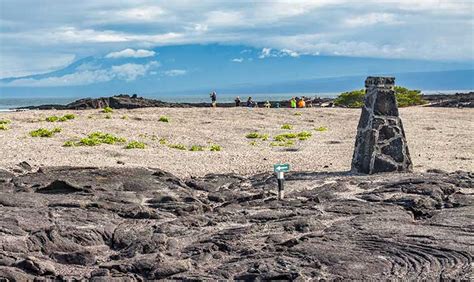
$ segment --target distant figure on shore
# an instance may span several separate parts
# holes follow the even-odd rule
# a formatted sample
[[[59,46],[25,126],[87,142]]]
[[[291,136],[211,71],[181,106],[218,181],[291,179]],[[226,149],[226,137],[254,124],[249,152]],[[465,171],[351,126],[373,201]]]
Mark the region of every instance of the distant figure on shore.
[[[248,97],[248,99],[246,103],[246,106],[249,107],[254,107],[255,102],[252,100],[252,97]]]
[[[297,107],[300,108],[305,108],[306,104],[305,106],[305,98],[304,96],[300,99],[297,98]]]
[[[313,99],[312,101],[311,97],[308,97],[306,101],[306,105],[307,107],[312,108],[313,106]]]
[[[271,103],[267,100],[264,105],[265,108],[271,108]]]
[[[297,104],[295,97],[292,97],[290,101],[290,107],[292,108],[296,108]]]
[[[235,105],[236,107],[240,107],[241,103],[240,97],[238,96],[237,96],[234,101],[235,101]]]
[[[211,100],[212,104],[211,102],[212,107],[216,107],[217,105],[217,95],[215,91],[214,91],[210,94]]]

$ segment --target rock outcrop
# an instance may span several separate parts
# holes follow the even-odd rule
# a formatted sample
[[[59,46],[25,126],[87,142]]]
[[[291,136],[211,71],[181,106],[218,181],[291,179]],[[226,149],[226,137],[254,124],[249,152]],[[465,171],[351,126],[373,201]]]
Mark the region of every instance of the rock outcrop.
[[[356,172],[365,173],[369,174],[382,172],[405,171],[411,171],[412,165],[403,127],[399,114],[396,102],[395,93],[393,89],[395,78],[391,77],[368,77],[365,82],[366,92],[364,103],[359,121],[352,163],[352,170]]]
[[[444,94],[427,95],[423,95],[424,100],[428,101],[428,107],[438,107],[461,108],[474,108],[474,92],[470,92],[468,93]]]
[[[421,174],[401,174],[351,175],[347,173],[287,173],[285,201],[277,201],[276,180],[272,174],[262,174],[249,177],[234,175],[209,175],[203,178],[181,179],[158,169],[132,168],[98,168],[54,167],[19,175],[0,170],[0,277],[12,281],[45,280],[139,281],[156,279],[261,280],[269,279],[288,280],[298,279],[351,280],[468,280],[472,277],[474,230],[472,219],[474,199],[474,174],[465,172],[447,173],[437,171]]]

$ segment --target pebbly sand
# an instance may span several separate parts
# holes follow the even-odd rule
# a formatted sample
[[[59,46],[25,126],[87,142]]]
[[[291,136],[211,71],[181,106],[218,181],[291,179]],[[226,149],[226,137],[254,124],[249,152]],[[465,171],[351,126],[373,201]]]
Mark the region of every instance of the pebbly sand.
[[[109,120],[98,110],[72,111],[35,111],[0,113],[0,119],[12,120],[9,131],[0,130],[0,168],[12,170],[24,160],[34,167],[45,166],[134,166],[159,168],[181,177],[201,176],[211,173],[235,173],[247,175],[271,171],[274,163],[289,162],[293,171],[348,171],[350,167],[360,109],[324,108],[291,109],[203,108],[147,108],[131,110],[115,110]],[[422,172],[430,169],[474,171],[474,109],[411,107],[400,110],[415,171]],[[147,149],[125,149],[123,145],[103,145],[92,147],[62,147],[66,141],[79,139],[95,131],[110,133],[130,140],[137,140],[147,143]],[[296,141],[293,147],[273,147],[269,145],[273,136],[286,132],[299,132],[304,130],[312,132],[312,137],[304,141]],[[159,143],[162,137],[170,144],[199,145],[219,144],[223,149],[218,152],[207,151],[197,152],[174,149]],[[32,138],[28,133],[41,127],[50,129],[61,126],[62,132],[50,138]],[[244,135],[254,131],[269,134],[269,141],[258,141],[254,147]],[[76,120],[52,123],[44,121],[45,116],[63,115],[69,113],[76,114]],[[161,115],[170,117],[170,123],[158,122]],[[284,130],[280,127],[285,123],[293,125],[293,130]],[[321,126],[329,128],[324,133],[313,129]],[[122,119],[125,114],[128,118]]]

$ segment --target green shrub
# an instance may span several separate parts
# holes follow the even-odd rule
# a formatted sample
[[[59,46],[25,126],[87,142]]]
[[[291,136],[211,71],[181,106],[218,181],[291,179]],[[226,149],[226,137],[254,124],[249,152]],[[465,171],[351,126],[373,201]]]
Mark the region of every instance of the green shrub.
[[[51,117],[46,117],[46,119],[44,119],[48,122],[55,122],[59,120],[59,117],[55,116],[49,116]]]
[[[328,130],[328,128],[323,126],[320,126],[320,127],[313,129],[316,131],[323,132]]]
[[[64,121],[75,119],[75,115],[73,114],[67,114],[61,117],[55,116],[50,116],[45,119],[48,122],[58,122],[56,121],[62,122],[66,122]]]
[[[105,119],[112,119],[112,115],[110,114],[106,114],[105,117]]]
[[[293,126],[289,124],[283,124],[281,127],[281,129],[289,130],[293,129]]]
[[[128,143],[125,148],[128,149],[145,149],[146,145],[145,143],[137,141],[132,141]]]
[[[61,128],[57,127],[51,130],[50,130],[43,128],[38,129],[30,132],[30,136],[35,137],[51,137],[56,133],[57,133],[61,132]]]
[[[204,151],[204,147],[202,146],[196,145],[192,145],[189,150],[190,151]]]
[[[169,122],[169,118],[165,116],[160,116],[159,121],[162,122],[167,122],[168,123]]]
[[[399,107],[404,107],[408,106],[421,105],[427,103],[422,98],[421,91],[417,90],[411,90],[404,87],[398,86],[394,86],[396,100]],[[362,107],[364,103],[365,90],[361,89],[362,90],[358,90],[347,92],[340,94],[334,101],[335,106],[341,106],[353,108]]]
[[[66,141],[63,146],[66,147],[72,147],[76,146],[76,143],[73,141]]]
[[[248,145],[255,146],[258,144],[256,141],[252,141],[248,143],[250,144]]]
[[[124,120],[125,120],[129,119],[127,115],[124,115],[120,118]]]
[[[112,145],[118,143],[125,143],[126,139],[111,134],[99,132],[95,132],[90,134],[85,138],[83,138],[79,141],[78,145],[90,146],[94,146],[102,144],[110,144]]]
[[[287,139],[293,139],[298,137],[299,136],[295,133],[283,133],[278,135],[273,138],[274,141],[280,141],[278,142],[285,141]]]
[[[260,135],[261,140],[263,141],[267,141],[269,137],[269,135],[267,134],[264,134]]]
[[[341,94],[334,100],[334,104],[337,106],[342,106],[351,108],[355,108],[362,107],[364,102],[365,91],[366,90],[362,89],[360,90],[356,90],[348,92],[345,92]]]
[[[7,130],[10,128],[5,124],[0,124],[0,130]]]
[[[110,107],[106,107],[102,109],[102,112],[105,113],[113,113],[113,109]]]
[[[62,117],[66,118],[67,120],[71,120],[76,118],[77,117],[73,114],[67,114]]]
[[[297,112],[293,114],[296,116],[300,116],[303,114],[299,112]]]
[[[222,147],[221,146],[216,144],[212,144],[210,147],[210,151],[221,151]]]
[[[0,119],[0,125],[4,125],[12,123],[11,122],[11,121],[6,119],[2,119],[1,121]]]
[[[285,141],[286,139],[285,137],[281,135],[278,135],[274,137],[273,140],[276,141],[280,141],[278,142]]]
[[[251,139],[255,139],[260,138],[260,134],[257,132],[251,132],[253,133],[248,133],[246,136],[246,138]]]
[[[272,147],[280,146],[285,147],[289,147],[294,145],[294,141],[292,140],[287,140],[283,142],[271,142],[270,145]]]
[[[405,107],[410,106],[421,105],[426,103],[426,101],[422,99],[422,95],[420,90],[410,90],[406,88],[398,86],[395,86],[395,94],[397,102],[398,107]]]
[[[164,138],[161,138],[159,141],[159,142],[161,145],[165,145],[167,142],[168,141]]]
[[[301,131],[303,132],[299,132],[297,135],[297,137],[302,138],[302,137],[305,138],[305,137],[308,138],[312,136],[312,133],[307,131]]]
[[[186,146],[185,146],[181,144],[170,144],[169,147],[174,149],[185,150],[186,150]]]

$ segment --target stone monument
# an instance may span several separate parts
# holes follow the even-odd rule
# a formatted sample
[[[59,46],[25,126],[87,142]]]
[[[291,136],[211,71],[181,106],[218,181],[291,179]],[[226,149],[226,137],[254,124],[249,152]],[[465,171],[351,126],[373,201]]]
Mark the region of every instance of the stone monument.
[[[395,77],[367,77],[365,82],[366,92],[364,104],[358,126],[355,147],[352,162],[352,171],[362,173],[370,174],[382,172],[405,171],[412,171],[412,164],[408,149],[402,122],[399,116],[394,89]]]

